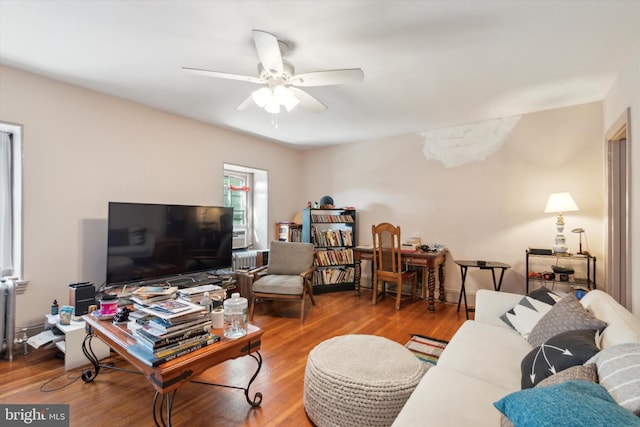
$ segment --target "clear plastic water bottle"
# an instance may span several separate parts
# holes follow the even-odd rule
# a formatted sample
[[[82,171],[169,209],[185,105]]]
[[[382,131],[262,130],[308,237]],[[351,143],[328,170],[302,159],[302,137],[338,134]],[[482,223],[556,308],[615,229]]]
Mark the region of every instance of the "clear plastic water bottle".
[[[247,316],[248,302],[246,298],[240,297],[240,293],[233,293],[231,297],[224,301],[224,336],[228,338],[238,338],[247,334]]]

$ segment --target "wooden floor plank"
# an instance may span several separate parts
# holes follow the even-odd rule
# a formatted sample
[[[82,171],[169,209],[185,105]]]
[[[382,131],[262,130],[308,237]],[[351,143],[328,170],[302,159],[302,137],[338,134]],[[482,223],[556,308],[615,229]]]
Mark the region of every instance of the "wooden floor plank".
[[[260,352],[263,357],[262,369],[251,389],[251,396],[258,391],[264,395],[261,407],[252,408],[247,404],[243,392],[239,390],[192,383],[181,388],[176,395],[172,420],[175,426],[311,426],[303,407],[304,371],[308,354],[319,343],[334,336],[348,334],[369,334],[382,336],[402,344],[408,340],[411,334],[420,334],[449,340],[465,319],[464,311],[456,312],[456,306],[437,302],[435,313],[429,312],[425,300],[404,304],[400,310],[395,310],[393,298],[388,298],[375,305],[371,305],[370,292],[364,292],[361,298],[355,298],[351,291],[315,295],[317,306],[307,303],[305,324],[299,322],[299,305],[288,302],[266,301],[257,304],[253,323],[266,330]],[[74,427],[97,426],[154,426],[151,410],[154,391],[142,375],[110,370],[102,371],[94,383],[85,383],[79,378],[81,370],[65,372],[63,361],[55,357],[55,351],[39,349],[25,355],[17,354],[12,362],[0,361],[0,403],[70,403],[70,425]],[[199,380],[244,387],[257,366],[256,361],[248,356],[223,363],[206,371]],[[120,368],[130,368],[128,363],[116,356],[107,360]]]

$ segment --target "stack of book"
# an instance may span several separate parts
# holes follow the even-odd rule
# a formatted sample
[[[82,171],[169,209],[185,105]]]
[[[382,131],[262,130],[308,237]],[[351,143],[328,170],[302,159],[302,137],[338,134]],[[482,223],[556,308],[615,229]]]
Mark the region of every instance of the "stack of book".
[[[210,333],[211,325],[211,319],[205,307],[182,300],[169,300],[159,301],[141,309],[151,316],[138,320],[138,327],[133,330],[133,335],[136,339],[136,344],[129,346],[128,352],[150,366],[156,366],[209,345],[220,340],[219,336]]]
[[[217,296],[222,300],[226,299],[226,290],[219,285],[211,284],[202,285],[188,288],[184,288],[177,291],[177,296],[179,299],[194,303],[199,303],[204,295],[205,291],[209,293],[210,298],[213,298]]]
[[[134,303],[135,308],[145,307],[155,302],[167,300],[175,298],[178,288],[174,286],[144,286],[137,289],[131,293],[130,298]]]

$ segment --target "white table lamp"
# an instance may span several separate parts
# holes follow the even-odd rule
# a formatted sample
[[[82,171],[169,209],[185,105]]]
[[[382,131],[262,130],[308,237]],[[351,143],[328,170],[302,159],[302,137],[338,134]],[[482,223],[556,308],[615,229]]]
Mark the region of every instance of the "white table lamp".
[[[566,240],[563,234],[564,224],[563,212],[578,211],[578,207],[569,192],[564,192],[562,193],[554,193],[549,196],[544,212],[547,213],[558,213],[556,224],[557,233],[555,237],[555,243],[553,248],[556,253],[564,253],[568,252],[568,248],[566,245]]]

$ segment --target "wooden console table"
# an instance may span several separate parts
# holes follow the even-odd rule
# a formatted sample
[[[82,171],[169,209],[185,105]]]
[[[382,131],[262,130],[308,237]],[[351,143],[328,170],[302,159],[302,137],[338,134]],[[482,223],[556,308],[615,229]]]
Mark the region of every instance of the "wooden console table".
[[[434,312],[436,307],[434,305],[435,297],[436,268],[438,268],[439,288],[439,301],[443,302],[446,300],[445,295],[445,263],[448,250],[445,249],[438,252],[427,252],[420,249],[414,252],[402,252],[402,260],[403,264],[414,266],[422,268],[422,298],[427,299],[426,293],[428,288],[428,310]],[[370,246],[358,246],[353,248],[356,265],[355,278],[355,283],[356,295],[360,296],[361,264],[361,260],[373,261],[373,248]]]
[[[82,345],[83,352],[90,361],[93,369],[88,369],[82,373],[82,379],[86,382],[93,382],[102,368],[116,369],[100,365],[91,348],[91,341],[94,336],[98,337],[112,349],[144,375],[156,391],[152,408],[155,424],[159,426],[171,426],[171,411],[176,391],[182,386],[209,368],[225,361],[239,357],[249,355],[257,361],[258,365],[246,388],[236,387],[225,385],[204,383],[210,385],[221,386],[243,390],[247,401],[252,406],[260,406],[262,399],[262,394],[258,392],[254,396],[252,400],[249,396],[249,389],[261,369],[262,358],[259,352],[263,330],[250,324],[248,332],[243,338],[231,339],[222,337],[220,342],[215,343],[155,367],[149,366],[128,352],[127,348],[137,342],[125,325],[115,325],[110,321],[101,321],[90,315],[86,315],[82,318],[86,323],[86,329],[87,335]],[[166,401],[166,422],[163,415],[163,405]],[[223,330],[218,330],[221,337]]]

